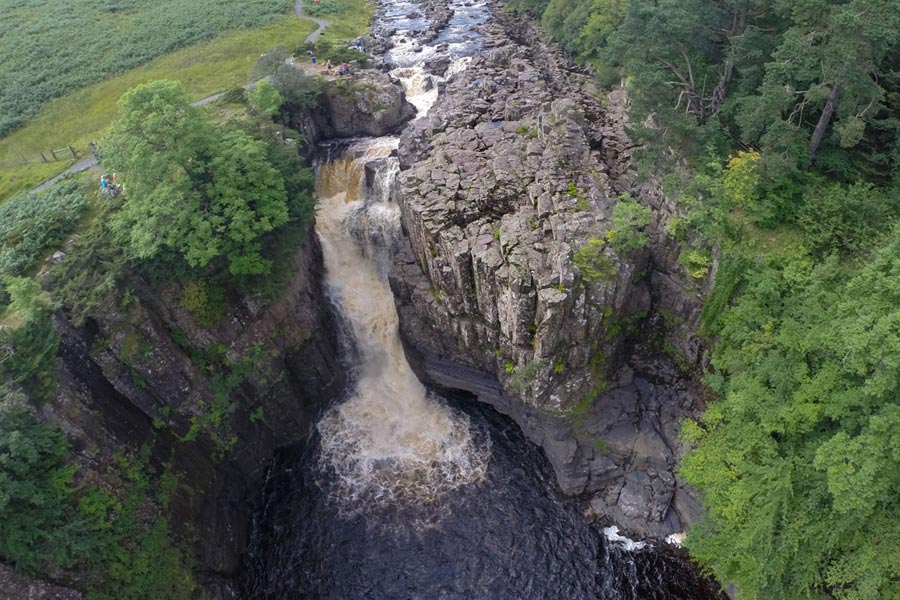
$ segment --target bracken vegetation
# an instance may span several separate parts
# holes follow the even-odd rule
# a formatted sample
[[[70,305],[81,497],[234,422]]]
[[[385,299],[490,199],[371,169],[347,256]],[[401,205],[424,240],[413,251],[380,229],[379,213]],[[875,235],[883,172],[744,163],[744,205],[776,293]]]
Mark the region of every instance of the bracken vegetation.
[[[169,51],[216,35],[229,29],[258,27],[272,22],[289,11],[294,4],[288,0],[250,0],[236,3],[225,0],[161,0],[150,4],[136,0],[121,0],[99,3],[82,0],[1,0],[0,5],[0,137],[7,134],[37,112],[46,100],[142,64]]]

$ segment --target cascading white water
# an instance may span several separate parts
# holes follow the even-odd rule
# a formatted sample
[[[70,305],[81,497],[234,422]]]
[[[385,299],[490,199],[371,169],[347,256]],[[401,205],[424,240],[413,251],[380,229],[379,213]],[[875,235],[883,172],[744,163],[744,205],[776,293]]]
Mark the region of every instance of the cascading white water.
[[[484,479],[490,452],[487,439],[474,433],[467,416],[450,410],[439,398],[429,394],[410,369],[401,346],[397,314],[384,267],[400,227],[399,207],[390,200],[392,184],[389,178],[396,175],[396,159],[386,159],[396,149],[397,139],[381,138],[355,145],[344,156],[321,167],[317,177],[318,210],[317,231],[322,245],[329,293],[350,325],[360,359],[355,388],[347,400],[329,410],[318,423],[323,467],[333,470],[334,492],[344,510],[355,512],[371,505],[399,502],[429,503],[448,491]],[[365,164],[378,163],[371,194],[366,193]]]

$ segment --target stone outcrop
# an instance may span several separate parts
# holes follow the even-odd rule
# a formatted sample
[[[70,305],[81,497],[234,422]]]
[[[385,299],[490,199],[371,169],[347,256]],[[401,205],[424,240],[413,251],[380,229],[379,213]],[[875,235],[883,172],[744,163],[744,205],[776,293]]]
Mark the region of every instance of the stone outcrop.
[[[400,141],[401,176],[397,195],[407,236],[391,275],[405,344],[413,366],[424,379],[440,387],[467,390],[514,418],[529,438],[544,449],[566,494],[582,495],[597,513],[641,535],[662,536],[681,530],[697,516],[698,504],[673,475],[682,448],[676,438],[680,420],[703,408],[696,386],[683,376],[699,364],[704,346],[695,332],[703,291],[677,263],[679,244],[666,233],[666,220],[677,213],[655,185],[636,183],[622,109],[604,107],[584,73],[573,66],[530,25],[494,6],[494,19],[481,28],[485,48],[464,71],[451,77],[433,110],[406,130]],[[645,249],[618,254],[604,241],[612,227],[612,209],[626,191],[653,211]],[[672,345],[678,354],[675,362],[660,354]]]
[[[320,97],[318,107],[312,111],[311,116],[317,130],[317,139],[322,138],[349,137],[363,135],[382,136],[397,130],[416,114],[415,107],[407,101],[402,86],[384,73],[376,70],[364,70],[347,77],[342,77],[327,81]]]
[[[133,457],[142,446],[151,448],[150,465],[159,471],[165,464],[178,479],[169,517],[179,533],[196,541],[196,557],[200,582],[218,597],[231,598],[230,578],[237,573],[246,542],[250,509],[276,448],[305,440],[318,409],[336,395],[343,385],[335,329],[321,285],[321,253],[311,227],[295,258],[294,273],[278,300],[264,303],[249,296],[228,298],[226,314],[204,326],[183,307],[183,289],[173,284],[154,287],[135,277],[126,283],[132,291],[127,305],[103,307],[78,328],[61,313],[54,320],[61,337],[58,374],[60,386],[55,400],[42,408],[47,421],[62,427],[72,442],[81,477],[102,479],[115,453]],[[223,376],[250,360],[253,368],[224,388]]]
[[[0,563],[0,600],[83,600],[83,595],[75,590],[58,586],[39,580],[30,578]]]

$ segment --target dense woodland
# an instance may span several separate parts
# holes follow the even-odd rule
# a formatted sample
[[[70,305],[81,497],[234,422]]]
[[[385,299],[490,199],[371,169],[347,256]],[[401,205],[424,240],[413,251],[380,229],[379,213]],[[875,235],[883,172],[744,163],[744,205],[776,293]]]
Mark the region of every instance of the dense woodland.
[[[549,0],[520,0],[515,9],[533,14],[578,60],[591,62],[601,86],[627,85],[634,142],[640,145],[643,177],[656,177],[683,208],[683,218],[670,221],[668,229],[685,243],[681,261],[693,275],[705,276],[708,265],[716,266],[715,287],[704,311],[704,330],[713,344],[712,366],[705,380],[718,396],[699,423],[687,423],[683,436],[696,447],[682,463],[681,474],[701,491],[709,515],[690,532],[687,544],[694,557],[724,582],[736,584],[740,598],[900,599],[900,326],[900,7],[896,0]]]

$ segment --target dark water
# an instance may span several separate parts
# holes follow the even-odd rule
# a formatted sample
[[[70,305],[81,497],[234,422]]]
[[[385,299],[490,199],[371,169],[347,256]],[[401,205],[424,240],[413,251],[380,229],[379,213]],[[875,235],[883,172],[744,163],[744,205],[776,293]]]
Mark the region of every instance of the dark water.
[[[714,597],[687,564],[650,548],[632,553],[607,542],[599,530],[589,523],[572,501],[558,496],[549,466],[539,451],[524,439],[515,424],[488,408],[460,398],[452,403],[469,414],[473,426],[491,438],[491,457],[485,482],[463,487],[426,506],[364,507],[354,514],[328,494],[333,474],[316,467],[317,442],[282,452],[262,497],[247,563],[244,593],[246,598],[332,600],[369,599],[539,600],[552,599],[701,599]]]

